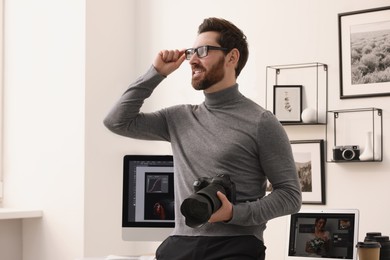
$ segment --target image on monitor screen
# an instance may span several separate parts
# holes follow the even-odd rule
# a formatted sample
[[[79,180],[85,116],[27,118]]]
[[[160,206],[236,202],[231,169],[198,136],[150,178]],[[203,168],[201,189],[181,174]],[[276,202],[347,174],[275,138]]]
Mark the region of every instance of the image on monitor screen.
[[[126,155],[124,158],[123,183],[123,193],[122,224],[123,227],[174,227],[174,187],[173,158],[169,155]]]
[[[174,204],[173,183],[169,181],[173,179],[173,172],[145,172],[145,190],[143,191],[144,199],[143,201],[144,205],[143,219],[146,221],[155,220],[174,220]]]

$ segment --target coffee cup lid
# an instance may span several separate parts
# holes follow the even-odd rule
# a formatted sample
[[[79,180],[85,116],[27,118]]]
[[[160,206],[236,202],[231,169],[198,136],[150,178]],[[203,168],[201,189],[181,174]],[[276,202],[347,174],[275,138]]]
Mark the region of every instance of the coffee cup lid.
[[[381,232],[367,232],[366,235],[367,236],[371,237],[374,236],[381,236],[382,235]]]
[[[380,248],[381,246],[379,242],[376,242],[371,241],[367,242],[358,242],[356,246],[358,248]]]

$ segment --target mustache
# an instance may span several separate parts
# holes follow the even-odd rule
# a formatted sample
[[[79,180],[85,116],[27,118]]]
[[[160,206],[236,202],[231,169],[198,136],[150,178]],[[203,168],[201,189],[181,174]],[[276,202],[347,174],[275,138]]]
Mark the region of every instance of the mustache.
[[[192,65],[192,70],[206,70],[202,65],[196,64],[197,65]]]

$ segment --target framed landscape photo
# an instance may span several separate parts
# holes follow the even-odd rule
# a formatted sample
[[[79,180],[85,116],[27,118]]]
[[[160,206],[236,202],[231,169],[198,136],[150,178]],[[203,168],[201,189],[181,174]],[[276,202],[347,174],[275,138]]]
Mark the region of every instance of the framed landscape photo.
[[[294,123],[301,122],[302,104],[302,85],[274,85],[273,108],[273,112],[278,119],[282,123]]]
[[[340,99],[385,96],[390,95],[390,6],[338,14],[339,38],[340,72]]]
[[[295,163],[301,187],[302,195],[302,204],[325,204],[325,180],[324,153],[324,140],[304,140],[302,141],[291,141],[291,144]]]

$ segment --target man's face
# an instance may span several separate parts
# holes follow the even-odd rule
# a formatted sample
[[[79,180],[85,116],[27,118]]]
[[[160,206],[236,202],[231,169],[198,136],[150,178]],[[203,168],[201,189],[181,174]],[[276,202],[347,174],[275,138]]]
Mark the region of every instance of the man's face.
[[[321,230],[325,227],[326,221],[323,219],[319,219],[317,223],[317,227]]]
[[[199,58],[195,53],[190,60],[190,64],[192,69],[192,85],[194,89],[199,90],[205,90],[216,84],[222,80],[225,76],[225,56],[222,50],[209,50],[207,57]],[[215,32],[206,32],[199,35],[198,36],[195,42],[194,47],[195,48],[206,45],[220,47],[216,40],[219,35]]]

